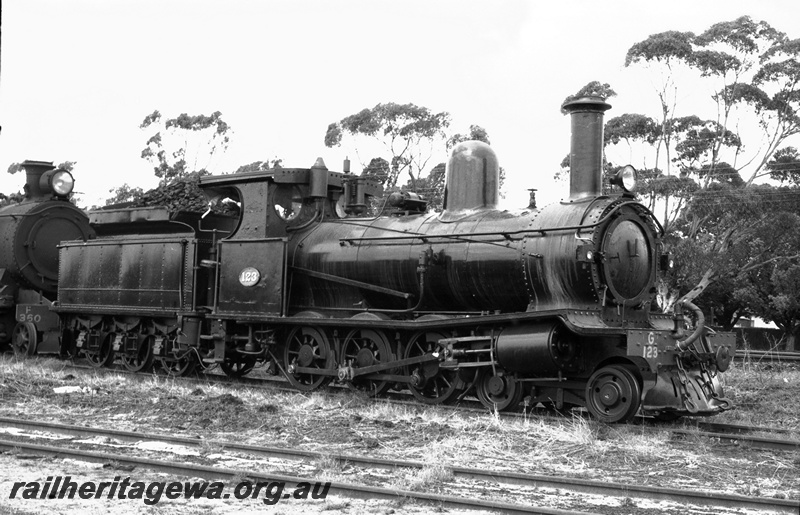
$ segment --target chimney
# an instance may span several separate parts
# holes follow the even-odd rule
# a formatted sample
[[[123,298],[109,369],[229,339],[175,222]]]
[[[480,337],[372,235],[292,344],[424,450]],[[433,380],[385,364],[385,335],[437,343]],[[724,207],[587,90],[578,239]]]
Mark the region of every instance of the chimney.
[[[603,120],[603,113],[612,107],[600,97],[591,96],[578,98],[562,105],[562,109],[571,115],[570,185],[570,200],[577,200],[597,196],[602,193]]]
[[[27,199],[33,199],[43,197],[44,194],[40,186],[40,179],[44,173],[55,168],[52,162],[28,160],[21,163],[21,167],[25,169],[26,173],[26,178],[25,191]]]

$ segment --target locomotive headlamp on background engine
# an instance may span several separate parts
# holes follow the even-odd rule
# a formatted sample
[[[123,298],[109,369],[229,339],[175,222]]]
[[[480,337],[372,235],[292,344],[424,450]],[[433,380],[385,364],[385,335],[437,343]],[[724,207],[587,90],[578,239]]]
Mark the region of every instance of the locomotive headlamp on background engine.
[[[70,172],[62,169],[53,169],[42,174],[39,185],[42,192],[47,193],[51,192],[56,195],[65,197],[73,191],[74,185],[74,179]]]
[[[627,193],[631,193],[635,191],[636,187],[636,171],[634,167],[630,165],[627,165],[611,177],[609,182],[613,185],[619,186]]]

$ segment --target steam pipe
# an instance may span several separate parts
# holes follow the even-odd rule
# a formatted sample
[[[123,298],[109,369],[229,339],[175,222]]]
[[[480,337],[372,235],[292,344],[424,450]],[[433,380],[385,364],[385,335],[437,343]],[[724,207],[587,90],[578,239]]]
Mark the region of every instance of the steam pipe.
[[[679,304],[693,310],[697,318],[694,332],[686,339],[676,343],[676,347],[679,351],[683,352],[702,335],[705,328],[705,319],[701,309],[688,300],[684,300]]]

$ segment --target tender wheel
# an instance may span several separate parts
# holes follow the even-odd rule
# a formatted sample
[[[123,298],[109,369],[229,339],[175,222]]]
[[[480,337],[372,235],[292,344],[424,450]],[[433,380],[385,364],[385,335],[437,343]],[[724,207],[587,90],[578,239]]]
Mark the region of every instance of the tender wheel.
[[[192,352],[186,352],[183,357],[177,358],[173,357],[163,358],[159,358],[160,365],[167,374],[174,377],[181,377],[190,375],[195,369],[197,365],[197,360]]]
[[[113,343],[116,337],[116,333],[110,332],[105,334],[99,349],[90,351],[89,350],[85,350],[87,360],[91,366],[98,368],[110,366],[113,363],[114,359]]]
[[[511,376],[493,375],[491,369],[482,372],[476,383],[476,394],[481,403],[489,409],[501,411],[514,409],[518,406],[523,396],[523,389],[522,384],[518,382]]]
[[[340,361],[343,365],[352,367],[355,369],[373,366],[392,361],[394,357],[388,340],[382,332],[362,329],[355,329],[349,333],[344,342],[341,352]],[[388,381],[378,381],[357,377],[347,384],[352,388],[367,392],[371,395],[379,395],[387,391],[391,387],[392,383]],[[377,373],[387,374],[393,371],[385,370]]]
[[[407,373],[418,381],[418,385],[409,384],[409,389],[414,397],[421,402],[433,405],[447,403],[454,401],[463,387],[463,382],[460,378],[457,371],[440,369],[438,361],[431,361],[407,367]],[[438,349],[437,341],[448,336],[438,332],[424,332],[416,335],[412,338],[406,350],[404,358],[412,358],[430,354]]]
[[[240,378],[252,371],[256,363],[256,358],[253,356],[238,354],[239,353],[226,357],[225,361],[219,365],[221,369],[227,376],[234,378]]]
[[[16,324],[13,330],[11,341],[15,354],[22,356],[31,356],[35,355],[38,344],[38,335],[35,324],[28,322],[21,322]]]
[[[289,382],[297,389],[303,391],[311,391],[326,385],[332,380],[333,376],[319,375],[311,373],[294,373],[296,367],[327,369],[334,369],[334,355],[327,338],[323,332],[313,327],[297,327],[290,332],[284,347],[283,361]]]
[[[127,351],[122,356],[121,360],[125,368],[133,372],[145,372],[149,371],[153,364],[154,359],[153,350],[155,339],[154,335],[150,335],[139,339],[136,351],[132,353]]]
[[[633,373],[625,367],[618,365],[610,365],[597,370],[590,378],[586,387],[586,406],[590,413],[600,421],[608,423],[625,422],[633,418],[638,411],[641,403],[641,385]]]

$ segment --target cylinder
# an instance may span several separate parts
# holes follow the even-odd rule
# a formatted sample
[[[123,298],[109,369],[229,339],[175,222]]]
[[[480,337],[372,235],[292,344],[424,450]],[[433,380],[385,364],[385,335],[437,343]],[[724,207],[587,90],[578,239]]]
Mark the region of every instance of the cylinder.
[[[560,370],[574,368],[578,358],[578,347],[575,341],[566,334],[562,335],[563,329],[554,323],[547,324],[525,325],[512,327],[504,330],[497,339],[497,358],[501,365],[508,370],[528,373],[543,377],[556,374]]]
[[[561,108],[571,115],[570,170],[570,200],[576,200],[588,197],[595,197],[602,194],[603,121],[603,113],[612,107],[601,98],[592,96],[579,98],[564,104]]]

